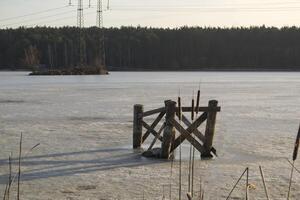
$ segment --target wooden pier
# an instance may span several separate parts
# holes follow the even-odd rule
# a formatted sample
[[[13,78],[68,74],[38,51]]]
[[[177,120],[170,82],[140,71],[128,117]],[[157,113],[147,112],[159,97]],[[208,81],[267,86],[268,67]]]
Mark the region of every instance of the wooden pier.
[[[166,100],[164,107],[159,108],[147,111],[144,111],[143,105],[138,104],[134,105],[133,135],[133,148],[135,149],[140,148],[149,136],[151,133],[154,137],[154,138],[147,150],[148,155],[154,154],[151,156],[168,159],[179,145],[186,140],[192,144],[201,154],[201,157],[210,158],[217,155],[216,149],[213,146],[213,140],[215,133],[216,118],[221,109],[218,105],[218,101],[214,100],[209,101],[207,107],[198,107],[198,110],[195,110],[191,107],[182,107],[181,122],[179,119],[179,109],[176,105],[176,102],[171,100]],[[183,113],[190,113],[192,112],[199,112],[196,119],[191,122]],[[152,115],[158,115],[151,125],[145,122],[145,118]],[[161,148],[158,150],[152,148],[158,140],[161,142]],[[205,132],[203,134],[198,128],[206,122]],[[158,131],[154,130],[163,119],[165,115],[164,121]],[[176,130],[179,134],[176,139]],[[143,134],[143,128],[147,131]]]

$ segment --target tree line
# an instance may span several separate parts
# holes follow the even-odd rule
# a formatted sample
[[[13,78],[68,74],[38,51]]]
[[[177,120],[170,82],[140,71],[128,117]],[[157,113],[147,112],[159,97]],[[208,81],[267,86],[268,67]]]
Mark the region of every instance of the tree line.
[[[112,70],[166,70],[237,69],[243,70],[254,69],[287,69],[300,70],[300,28],[294,27],[275,28],[262,26],[262,27],[239,28],[183,27],[174,29],[164,28],[130,27],[100,29],[96,27],[86,28],[80,31],[77,27],[65,27],[57,28],[45,27],[6,29],[0,29],[0,69],[24,69],[34,65],[50,69],[51,68],[59,69],[77,66],[80,61],[79,47],[83,47],[84,62],[91,67],[99,57],[99,48],[102,33],[104,33],[106,66]],[[84,46],[80,44],[80,33],[82,37]]]

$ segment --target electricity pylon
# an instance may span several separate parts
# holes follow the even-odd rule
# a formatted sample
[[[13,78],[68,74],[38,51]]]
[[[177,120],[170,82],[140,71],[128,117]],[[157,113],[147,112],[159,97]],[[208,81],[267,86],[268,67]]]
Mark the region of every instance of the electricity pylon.
[[[84,25],[83,10],[83,0],[78,0],[77,18],[77,25],[79,29],[79,51],[80,63],[79,63],[82,67],[84,64],[84,51],[85,47],[84,42],[84,38],[83,34],[82,29]]]
[[[105,54],[104,37],[103,20],[103,12],[102,5],[103,7],[102,0],[97,0],[97,14],[96,25],[99,29],[100,31],[99,43],[99,47],[98,56],[99,56],[98,65],[100,65],[100,67],[105,68]]]

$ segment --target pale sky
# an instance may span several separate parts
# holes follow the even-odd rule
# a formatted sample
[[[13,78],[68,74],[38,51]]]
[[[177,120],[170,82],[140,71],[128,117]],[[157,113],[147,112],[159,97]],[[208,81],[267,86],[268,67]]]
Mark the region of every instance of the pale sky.
[[[110,9],[106,11],[108,0],[103,0],[103,9],[105,10],[103,14],[105,27],[136,26],[166,27],[197,26],[219,26],[217,27],[258,26],[262,25],[279,27],[286,26],[300,26],[300,0],[202,0],[110,0]],[[62,26],[67,25],[72,26],[76,26],[77,22],[77,6],[78,0],[72,0],[73,6],[67,6],[70,0],[0,0],[0,28],[24,26],[40,26],[44,25],[51,26]],[[83,0],[85,5],[84,14],[84,21],[85,27],[94,26],[96,23],[96,8],[97,0],[91,0],[92,7],[88,9],[89,0]]]

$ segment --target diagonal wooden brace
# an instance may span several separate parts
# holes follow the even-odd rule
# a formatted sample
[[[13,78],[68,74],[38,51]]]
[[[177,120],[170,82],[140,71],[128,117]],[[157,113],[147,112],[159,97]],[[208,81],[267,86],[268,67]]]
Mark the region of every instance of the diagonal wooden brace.
[[[159,130],[157,135],[156,135],[154,139],[150,145],[148,149],[148,151],[151,150],[154,145],[159,137],[160,137],[161,134],[166,125],[164,124],[166,123],[164,123]]]
[[[186,131],[190,134],[194,132],[194,130],[195,130],[205,121],[207,117],[207,113],[205,111],[201,116],[190,125]],[[172,146],[172,150],[176,149],[187,137],[184,135],[180,135],[180,136],[176,138]],[[181,131],[179,130],[178,130],[179,132]],[[184,127],[183,129],[185,130]]]
[[[161,136],[150,126],[146,123],[147,122],[142,121],[142,125],[149,131],[149,135],[151,132],[156,138],[157,136],[159,140],[162,141],[162,136]]]
[[[143,135],[142,139],[142,143],[145,141],[150,134],[152,129],[153,131],[154,129],[163,117],[165,115],[165,111],[164,111],[162,112],[161,112],[155,120],[151,125],[152,126],[148,126],[151,128],[147,128],[144,126],[147,130],[145,134]]]
[[[196,128],[193,132],[195,136],[199,138],[200,142],[201,140],[203,144],[205,140],[205,137],[203,133],[201,132]],[[183,114],[182,116],[182,121],[186,126],[190,127],[192,124]],[[213,146],[211,150],[214,155],[217,156],[217,152],[215,148]]]
[[[171,122],[173,126],[180,132],[183,137],[184,138],[188,140],[200,153],[203,153],[205,150],[201,144],[194,138],[192,137],[190,131],[189,133],[188,129],[184,129],[184,127],[183,127],[174,119],[170,119],[170,124]],[[171,150],[171,152],[175,149],[176,149],[175,145]]]

